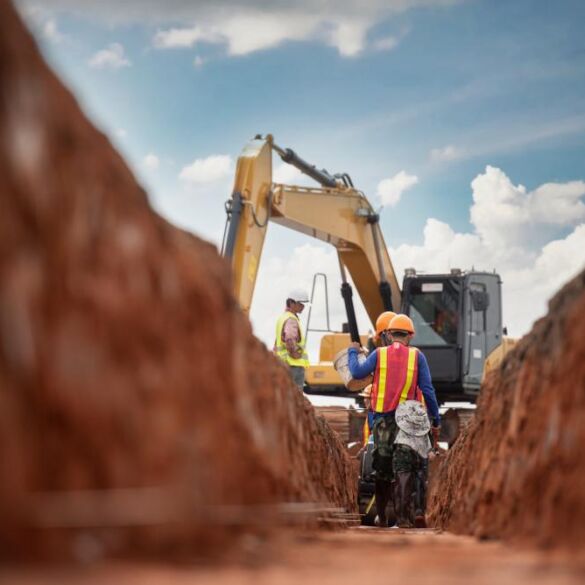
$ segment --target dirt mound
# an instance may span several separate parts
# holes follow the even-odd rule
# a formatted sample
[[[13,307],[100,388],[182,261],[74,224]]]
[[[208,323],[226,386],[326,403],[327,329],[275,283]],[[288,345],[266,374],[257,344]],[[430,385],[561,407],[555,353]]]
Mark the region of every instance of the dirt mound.
[[[548,315],[536,323],[533,329],[504,360],[500,368],[489,375],[483,386],[476,417],[451,450],[435,476],[430,496],[430,516],[435,525],[457,532],[523,541],[527,543],[583,549],[585,543],[585,424],[585,271],[560,291],[550,302]]]
[[[110,142],[85,119],[73,97],[48,69],[10,4],[3,1],[0,6],[0,513],[0,555],[10,559],[18,555],[93,556],[115,552],[202,550],[226,544],[227,527],[253,525],[268,509],[252,507],[281,502],[321,502],[351,510],[355,500],[351,464],[340,441],[289,381],[288,373],[252,335],[249,324],[231,297],[229,271],[212,246],[169,225],[152,211],[143,192]]]

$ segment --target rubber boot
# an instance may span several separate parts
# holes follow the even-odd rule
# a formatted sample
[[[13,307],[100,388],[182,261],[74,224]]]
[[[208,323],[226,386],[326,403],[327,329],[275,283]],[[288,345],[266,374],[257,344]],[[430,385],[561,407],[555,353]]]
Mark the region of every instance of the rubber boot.
[[[394,504],[397,517],[397,523],[400,528],[410,528],[414,527],[411,517],[412,494],[414,479],[412,472],[399,472],[396,477],[396,481],[394,495]]]
[[[426,506],[426,470],[423,466],[423,469],[419,469],[416,473],[415,482],[416,485],[415,490],[415,528],[426,528],[426,522],[425,516]]]
[[[375,494],[377,514],[375,521],[376,526],[383,527],[387,527],[388,525],[386,510],[389,498],[389,482],[384,480],[376,479],[375,486]]]

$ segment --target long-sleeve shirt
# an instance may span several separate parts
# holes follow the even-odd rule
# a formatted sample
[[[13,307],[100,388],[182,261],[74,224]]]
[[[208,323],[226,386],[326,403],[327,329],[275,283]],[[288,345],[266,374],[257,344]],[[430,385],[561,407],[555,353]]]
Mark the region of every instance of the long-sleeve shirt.
[[[432,384],[430,372],[427,360],[422,351],[417,351],[418,367],[418,376],[417,385],[421,390],[425,399],[427,410],[435,426],[440,425],[440,417],[439,408],[434,388]],[[353,377],[357,379],[363,378],[375,371],[377,364],[377,358],[379,349],[371,352],[365,361],[360,364],[358,361],[358,351],[354,348],[349,348],[348,355],[348,363],[350,372]]]

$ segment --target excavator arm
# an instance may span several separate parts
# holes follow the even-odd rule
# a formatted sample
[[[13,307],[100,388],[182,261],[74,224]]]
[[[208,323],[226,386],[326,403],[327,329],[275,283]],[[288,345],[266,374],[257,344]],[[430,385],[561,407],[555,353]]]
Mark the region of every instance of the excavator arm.
[[[234,293],[245,312],[249,313],[268,223],[272,221],[331,244],[338,252],[343,283],[342,292],[349,313],[353,308],[351,301],[351,289],[345,276],[349,272],[373,324],[383,310],[399,310],[401,303],[401,293],[379,224],[379,217],[363,193],[354,188],[348,175],[332,176],[324,170],[318,170],[301,159],[290,149],[283,150],[273,143],[272,136],[256,138],[246,145],[238,160],[232,197],[227,206],[229,220],[223,247],[224,255],[232,261]],[[284,160],[321,183],[321,187],[309,188],[274,183],[272,179],[272,154],[274,150]],[[351,315],[348,315],[352,337],[357,341],[357,331],[352,331]]]

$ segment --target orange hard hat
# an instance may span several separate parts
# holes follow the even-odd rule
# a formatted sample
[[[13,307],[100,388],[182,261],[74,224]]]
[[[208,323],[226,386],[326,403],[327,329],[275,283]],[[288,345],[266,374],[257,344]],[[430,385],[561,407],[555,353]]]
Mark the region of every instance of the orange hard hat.
[[[386,311],[379,315],[376,321],[376,332],[379,336],[383,331],[387,330],[390,322],[397,314],[391,311],[390,311]]]
[[[398,314],[389,322],[388,329],[391,331],[405,331],[414,335],[415,331],[413,321],[406,315],[402,314]]]

